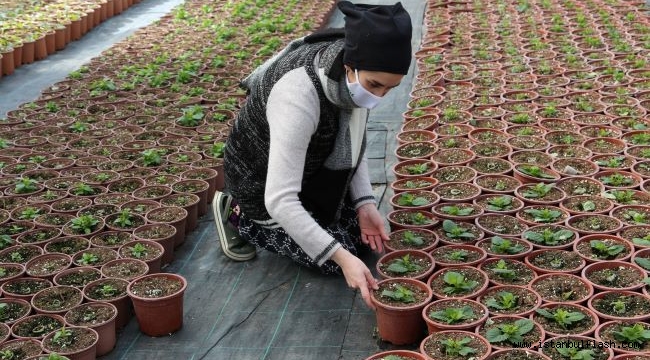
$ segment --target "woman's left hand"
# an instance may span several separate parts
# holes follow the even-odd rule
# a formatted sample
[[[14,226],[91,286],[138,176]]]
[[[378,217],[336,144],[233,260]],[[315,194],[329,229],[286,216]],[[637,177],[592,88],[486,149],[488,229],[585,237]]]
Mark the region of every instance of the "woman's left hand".
[[[387,241],[390,239],[385,229],[383,217],[377,209],[375,204],[370,203],[363,205],[357,209],[357,215],[359,220],[359,224],[361,232],[361,240],[364,244],[369,245],[372,250],[380,253],[383,252],[383,241]]]

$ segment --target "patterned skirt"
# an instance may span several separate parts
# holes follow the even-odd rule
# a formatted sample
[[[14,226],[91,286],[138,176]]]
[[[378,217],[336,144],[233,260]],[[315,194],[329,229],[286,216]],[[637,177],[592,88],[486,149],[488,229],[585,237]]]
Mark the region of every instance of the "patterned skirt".
[[[310,268],[319,269],[326,274],[342,274],[340,267],[333,260],[327,260],[322,266],[318,266],[286,232],[282,227],[266,227],[248,218],[242,211],[239,215],[239,233],[241,238],[259,247],[267,250],[290,258],[294,261],[302,265]],[[346,205],[342,210],[340,219],[337,223],[323,228],[346,249],[354,255],[358,255],[357,246],[367,246],[360,243],[360,230],[356,212],[352,207]]]

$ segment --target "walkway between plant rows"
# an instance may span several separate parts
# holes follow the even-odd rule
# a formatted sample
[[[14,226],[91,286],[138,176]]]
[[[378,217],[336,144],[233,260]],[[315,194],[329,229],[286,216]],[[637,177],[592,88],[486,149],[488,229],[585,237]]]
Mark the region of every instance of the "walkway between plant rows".
[[[366,308],[359,295],[346,287],[343,277],[329,277],[297,266],[292,262],[268,252],[259,252],[254,260],[242,263],[233,262],[224,257],[219,248],[212,214],[200,218],[200,225],[175,253],[176,259],[165,271],[180,273],[190,281],[185,296],[184,326],[179,332],[163,338],[150,338],[139,333],[135,316],[119,336],[116,348],[101,360],[147,359],[276,360],[310,360],[361,359],[391,346],[378,340],[374,333],[375,314]],[[36,99],[42,89],[58,81],[112,45],[167,13],[183,0],[144,0],[138,4],[94,29],[80,40],[44,60],[19,68],[15,73],[0,80],[0,117],[24,103]],[[402,124],[402,113],[408,103],[415,63],[399,87],[391,91],[377,108],[372,111],[368,128],[368,154],[375,195],[381,202],[380,211],[387,212],[390,208],[385,191],[393,176],[390,168],[394,163],[395,136]],[[415,51],[419,45],[422,32],[422,22],[426,0],[407,0],[402,2],[411,15],[414,27],[412,44]],[[343,27],[343,15],[336,10],[328,23],[330,27]],[[368,255],[365,261],[373,269],[377,255]],[[392,4],[394,0],[352,1]]]

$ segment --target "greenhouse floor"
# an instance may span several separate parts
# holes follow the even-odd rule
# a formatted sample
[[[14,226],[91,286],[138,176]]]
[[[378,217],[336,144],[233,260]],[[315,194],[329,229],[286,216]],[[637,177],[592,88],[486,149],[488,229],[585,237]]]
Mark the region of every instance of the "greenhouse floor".
[[[135,317],[119,335],[116,348],[101,359],[228,359],[247,360],[251,359],[282,360],[315,359],[325,360],[344,359],[362,359],[392,345],[380,341],[375,334],[375,317],[373,312],[366,308],[358,293],[347,288],[343,277],[326,276],[298,266],[286,259],[265,251],[260,251],[254,260],[240,263],[231,261],[221,253],[212,216],[210,212],[200,220],[200,225],[177,250],[174,262],[164,270],[184,275],[190,282],[185,294],[184,325],[180,331],[163,338],[151,338],[140,333]],[[148,25],[182,2],[178,0],[144,0],[121,14],[100,25],[79,41],[72,43],[64,50],[36,63],[19,68],[15,73],[0,80],[0,115],[22,104],[36,99],[42,89],[65,78],[67,74],[141,27]],[[401,125],[403,112],[409,99],[415,65],[400,86],[392,91],[377,109],[372,111],[368,128],[368,153],[372,181],[383,212],[389,210],[386,189],[393,176],[390,169],[394,162],[395,136]],[[419,47],[425,1],[403,1],[413,20],[414,30],[412,43],[415,51]],[[343,16],[336,10],[329,22],[329,27],[343,26]],[[377,256],[370,253],[365,260],[372,270]],[[393,4],[393,0],[376,0],[372,3]]]

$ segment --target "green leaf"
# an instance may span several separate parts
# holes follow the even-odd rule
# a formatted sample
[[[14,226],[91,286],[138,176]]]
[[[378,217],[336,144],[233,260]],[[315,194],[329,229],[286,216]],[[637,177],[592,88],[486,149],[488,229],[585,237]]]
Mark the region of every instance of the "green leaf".
[[[637,257],[634,260],[637,264],[647,270],[650,270],[650,259]]]

